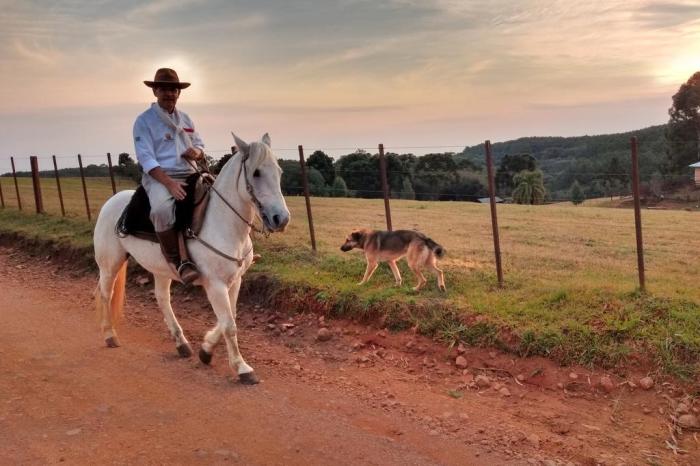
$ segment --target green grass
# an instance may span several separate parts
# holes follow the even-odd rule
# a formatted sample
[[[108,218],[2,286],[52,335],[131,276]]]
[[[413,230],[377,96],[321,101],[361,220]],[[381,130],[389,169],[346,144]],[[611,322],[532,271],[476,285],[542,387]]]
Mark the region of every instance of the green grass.
[[[648,293],[638,293],[633,212],[629,210],[567,205],[533,206],[499,205],[498,210],[506,287],[497,288],[488,206],[471,203],[392,201],[393,228],[420,229],[445,247],[448,254],[442,262],[446,272],[447,294],[439,292],[431,275],[427,288],[417,295],[409,290],[415,280],[404,264],[400,265],[405,284],[397,289],[387,265],[380,266],[369,285],[356,286],[364,271],[364,260],[360,252],[342,253],[338,248],[353,227],[385,228],[382,200],[312,198],[312,206],[319,253],[313,254],[310,249],[307,218],[303,197],[287,198],[293,218],[287,233],[255,238],[256,248],[264,257],[254,268],[254,274],[274,276],[277,284],[269,289],[270,298],[300,311],[310,310],[359,319],[380,319],[393,330],[417,326],[421,332],[451,344],[461,341],[471,344],[496,346],[523,356],[544,355],[563,363],[577,363],[608,367],[623,365],[633,355],[657,364],[662,370],[683,377],[696,376],[700,367],[700,289],[697,285],[700,267],[695,248],[700,231],[698,212],[650,210],[642,211]],[[91,243],[89,223],[81,216],[82,190],[79,181],[63,189],[70,193],[69,218],[18,213],[14,207],[0,211],[0,233],[16,232],[83,248]],[[100,195],[90,202],[95,213],[112,192],[108,180],[89,179],[88,183]],[[12,205],[6,177],[2,179],[6,203]],[[23,195],[26,204],[32,199]]]

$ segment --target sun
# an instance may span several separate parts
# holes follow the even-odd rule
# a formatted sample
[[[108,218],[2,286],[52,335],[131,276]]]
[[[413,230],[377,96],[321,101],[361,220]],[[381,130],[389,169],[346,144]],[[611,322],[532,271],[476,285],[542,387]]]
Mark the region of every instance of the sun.
[[[157,68],[170,68],[176,71],[180,80],[192,83],[191,87],[187,88],[187,102],[202,102],[205,98],[205,88],[204,78],[200,70],[201,68],[193,65],[192,61],[186,57],[181,55],[176,55],[164,59],[160,59],[149,65],[149,69],[148,74],[152,75]]]
[[[688,53],[677,57],[667,63],[664,67],[657,70],[656,77],[659,82],[665,84],[673,84],[680,85],[686,82],[692,75],[700,70],[700,51],[697,53]]]

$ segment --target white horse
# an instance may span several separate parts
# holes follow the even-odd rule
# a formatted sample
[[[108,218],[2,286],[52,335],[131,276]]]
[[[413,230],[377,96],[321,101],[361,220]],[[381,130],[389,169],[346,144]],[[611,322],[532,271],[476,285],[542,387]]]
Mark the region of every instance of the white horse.
[[[280,188],[281,170],[270,148],[270,138],[266,133],[260,141],[247,144],[233,134],[238,151],[224,166],[214,184],[198,240],[189,240],[188,248],[191,258],[200,270],[200,278],[194,283],[204,287],[209,301],[217,317],[217,325],[206,333],[199,354],[201,361],[209,364],[213,349],[222,336],[226,343],[230,366],[238,375],[241,383],[252,384],[259,382],[252,367],[246,363],[240,353],[237,341],[236,308],[242,276],[253,261],[253,248],[250,233],[256,214],[262,219],[264,229],[271,232],[283,231],[291,217]],[[170,287],[172,280],[179,280],[165,259],[158,244],[131,236],[120,237],[116,230],[117,221],[135,191],[130,190],[117,193],[104,204],[97,219],[94,234],[95,259],[99,267],[99,283],[95,293],[97,315],[107,347],[119,346],[114,326],[123,309],[127,259],[130,254],[142,267],[153,274],[156,298],[181,357],[191,357],[192,350],[173,312],[170,302]]]

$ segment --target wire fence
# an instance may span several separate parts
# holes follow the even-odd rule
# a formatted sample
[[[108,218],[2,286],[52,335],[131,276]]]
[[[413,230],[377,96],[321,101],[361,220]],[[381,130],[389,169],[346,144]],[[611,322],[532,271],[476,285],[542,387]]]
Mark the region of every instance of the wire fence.
[[[385,147],[381,144],[374,148],[327,148],[323,150],[375,151],[376,165],[354,168],[335,167],[333,176],[347,180],[363,180],[363,186],[347,186],[343,192],[335,192],[329,184],[322,193],[315,193],[303,146],[292,149],[275,149],[275,153],[297,151],[299,162],[287,160],[287,164],[297,164],[300,176],[287,182],[283,188],[289,196],[303,196],[310,247],[314,252],[318,250],[317,238],[327,244],[327,238],[318,238],[314,223],[314,214],[328,206],[313,206],[320,197],[363,197],[383,202],[383,209],[374,204],[373,217],[375,221],[382,217],[382,226],[389,230],[394,228],[392,201],[429,200],[467,201],[489,204],[488,223],[481,226],[478,233],[482,239],[487,235],[492,247],[498,283],[501,287],[505,281],[501,245],[502,229],[510,248],[513,244],[509,228],[512,218],[499,228],[499,203],[509,199],[513,193],[497,183],[490,142],[485,141],[483,165],[471,168],[466,178],[456,178],[452,189],[444,190],[444,176],[452,176],[441,169],[424,169],[418,174],[411,168],[396,165],[384,151],[388,150],[455,149],[465,146]],[[11,159],[12,175],[0,177],[0,207],[71,217],[86,216],[90,221],[95,219],[103,203],[116,192],[137,187],[137,177],[129,177],[122,166],[109,155],[58,155]],[[561,224],[582,230],[608,228],[615,232],[631,232],[631,223],[635,224],[634,249],[637,255],[638,288],[645,289],[644,247],[640,209],[643,205],[652,210],[665,195],[655,192],[650,182],[640,186],[640,176],[663,178],[672,176],[640,171],[637,153],[637,140],[630,139],[630,171],[583,171],[577,174],[595,179],[619,180],[610,184],[603,197],[614,200],[618,206],[633,207],[634,215],[623,222],[611,222],[608,217],[598,223],[595,217],[582,221],[562,216]],[[695,233],[666,224],[662,230],[654,226],[655,252],[671,251],[678,245],[667,236],[671,235],[691,241]],[[615,243],[595,239],[596,254],[609,257],[630,253],[628,249]],[[586,197],[559,194],[545,199],[548,203],[581,202]],[[700,202],[700,191],[690,186],[684,202]],[[412,224],[410,215],[403,211],[399,213],[399,225]],[[209,150],[208,154],[231,154],[231,150]],[[527,246],[536,249],[547,246],[532,240]],[[411,183],[403,183],[411,177]]]

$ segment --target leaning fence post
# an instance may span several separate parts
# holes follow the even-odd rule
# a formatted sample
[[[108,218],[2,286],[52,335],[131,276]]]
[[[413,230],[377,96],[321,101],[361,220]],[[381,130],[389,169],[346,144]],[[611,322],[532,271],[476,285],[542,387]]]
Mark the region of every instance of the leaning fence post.
[[[30,161],[32,180],[36,209],[36,213],[39,214],[44,212],[43,206],[43,202],[39,177],[38,160],[38,156],[30,156]]]
[[[113,171],[113,167],[111,157],[111,155],[108,151],[107,156],[109,172],[113,194],[116,194],[116,188],[114,176]]]
[[[81,155],[78,153],[78,159],[81,178],[85,202],[86,209],[88,220],[91,220],[91,215],[88,197],[85,179],[82,161]]]
[[[22,206],[20,194],[18,184],[15,167],[14,158],[12,155],[10,158],[15,188],[17,199],[18,207],[20,211],[22,210]]]
[[[383,144],[379,144],[378,148],[379,152],[380,170],[383,195],[385,208],[385,212],[387,228],[388,231],[392,231],[391,210],[390,211],[389,193],[387,177],[387,173],[386,160],[384,154],[384,148]]]
[[[493,164],[491,150],[491,144],[488,139],[485,143],[485,153],[488,177],[490,204],[495,256],[498,280],[499,287],[503,287],[503,275],[501,258],[500,243],[495,196],[495,186]]]
[[[635,225],[636,233],[637,254],[638,270],[640,290],[645,292],[645,275],[643,251],[643,244],[641,218],[640,203],[639,180],[637,144],[637,138],[635,137],[630,138],[632,165],[632,180],[634,200]]]
[[[65,211],[61,187],[59,179],[59,173],[57,167],[56,156],[52,155],[53,164],[54,168],[56,182],[61,211],[63,217],[65,217]]]
[[[309,192],[308,183],[308,179],[304,156],[303,147],[302,145],[298,145],[299,159],[301,168],[302,182],[304,193],[306,205],[309,226],[310,238],[313,252],[316,252],[316,245],[314,228],[313,223]]]

